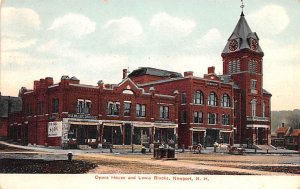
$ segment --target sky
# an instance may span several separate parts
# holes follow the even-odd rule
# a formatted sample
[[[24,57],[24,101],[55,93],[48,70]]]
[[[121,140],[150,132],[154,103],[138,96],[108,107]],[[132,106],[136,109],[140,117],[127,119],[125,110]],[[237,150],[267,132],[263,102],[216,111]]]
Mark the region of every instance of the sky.
[[[53,77],[55,84],[59,82],[62,75],[76,76],[82,84],[97,85],[98,80],[102,80],[106,83],[120,83],[122,78],[122,69],[127,68],[131,71],[140,67],[148,66],[182,73],[186,71],[193,71],[196,76],[203,77],[209,66],[215,66],[217,74],[222,74],[222,62],[221,53],[227,41],[238,21],[241,13],[241,0],[91,0],[87,1],[75,0],[2,0],[1,15],[1,86],[0,90],[3,95],[17,96],[19,89],[23,86],[29,89],[33,89],[33,81],[48,77]],[[300,0],[244,0],[244,11],[245,17],[251,29],[257,33],[260,38],[259,42],[265,54],[263,65],[264,88],[272,94],[272,110],[290,110],[300,108],[300,73]]]

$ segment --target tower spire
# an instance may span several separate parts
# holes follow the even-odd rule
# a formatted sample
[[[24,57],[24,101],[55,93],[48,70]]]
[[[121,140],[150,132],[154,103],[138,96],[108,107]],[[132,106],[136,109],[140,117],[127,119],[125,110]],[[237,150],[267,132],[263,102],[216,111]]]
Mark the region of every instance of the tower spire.
[[[245,7],[243,1],[244,0],[241,0],[241,4],[242,3],[240,7],[242,7],[240,8],[242,9],[241,16],[244,16],[243,9]]]

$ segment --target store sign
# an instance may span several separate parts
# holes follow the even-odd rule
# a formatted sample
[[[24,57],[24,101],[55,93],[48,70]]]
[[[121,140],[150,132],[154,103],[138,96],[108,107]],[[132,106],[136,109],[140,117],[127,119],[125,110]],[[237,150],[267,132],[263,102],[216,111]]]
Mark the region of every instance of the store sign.
[[[49,122],[48,125],[48,137],[61,137],[62,135],[62,123],[61,121],[59,122]]]
[[[97,117],[96,116],[92,116],[87,114],[68,114],[68,118],[72,118],[85,119],[97,119]]]
[[[68,141],[68,134],[70,127],[71,126],[67,123],[63,122],[62,125],[62,139],[64,142]]]

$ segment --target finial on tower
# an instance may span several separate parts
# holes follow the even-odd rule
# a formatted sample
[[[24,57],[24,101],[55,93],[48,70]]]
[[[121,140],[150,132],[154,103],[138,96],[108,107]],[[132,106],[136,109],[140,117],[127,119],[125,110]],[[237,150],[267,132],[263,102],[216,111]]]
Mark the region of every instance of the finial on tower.
[[[244,16],[243,9],[245,7],[243,1],[244,0],[241,0],[242,5],[240,6],[242,9],[241,16]]]

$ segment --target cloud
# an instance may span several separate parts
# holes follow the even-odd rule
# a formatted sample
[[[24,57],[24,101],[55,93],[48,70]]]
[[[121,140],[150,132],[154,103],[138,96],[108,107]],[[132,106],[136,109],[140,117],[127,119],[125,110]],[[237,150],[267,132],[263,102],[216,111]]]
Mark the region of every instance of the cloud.
[[[47,29],[56,31],[64,37],[69,37],[67,36],[71,35],[71,37],[80,38],[94,32],[95,31],[96,23],[92,21],[87,17],[83,15],[79,14],[70,13],[55,19],[52,24],[52,25]]]
[[[2,9],[1,15],[1,19],[2,23],[1,22],[2,37],[1,46],[3,51],[8,51],[21,49],[29,47],[36,43],[36,39],[35,34],[39,31],[41,22],[39,16],[36,12],[31,9],[25,8],[19,8],[7,7]]]
[[[16,50],[21,49],[28,47],[29,47],[35,44],[37,40],[35,39],[30,39],[18,40],[11,38],[3,38],[1,42],[1,49],[4,51]]]
[[[2,24],[1,22],[2,35],[5,37],[23,37],[28,35],[31,34],[39,29],[41,24],[39,16],[36,12],[31,9],[27,8],[21,8],[5,7],[7,8],[3,8],[1,13],[2,19],[1,17]]]
[[[193,20],[189,19],[174,17],[164,12],[160,12],[153,16],[150,21],[150,26],[155,32],[164,37],[185,37],[189,35],[194,29],[196,27],[196,23]]]
[[[247,19],[252,27],[252,28],[256,28],[257,32],[265,36],[270,35],[275,35],[280,33],[286,29],[289,24],[290,19],[284,7],[277,5],[267,5],[258,10],[254,12],[253,12],[247,16]]]
[[[63,56],[64,57],[68,56],[68,52],[71,50],[70,47],[70,43],[69,41],[65,41],[56,39],[53,39],[41,45],[36,48],[37,52],[45,53],[53,55]],[[63,52],[65,53],[60,53]]]
[[[136,42],[142,34],[143,33],[143,29],[139,21],[136,19],[132,17],[124,17],[120,19],[115,19],[107,21],[103,28],[104,29],[109,32],[112,36],[113,43],[118,44],[127,44],[131,42]]]
[[[197,46],[198,48],[202,48],[215,47],[216,45],[220,46],[223,41],[222,40],[222,36],[220,31],[216,28],[211,28],[208,32],[197,41]]]

